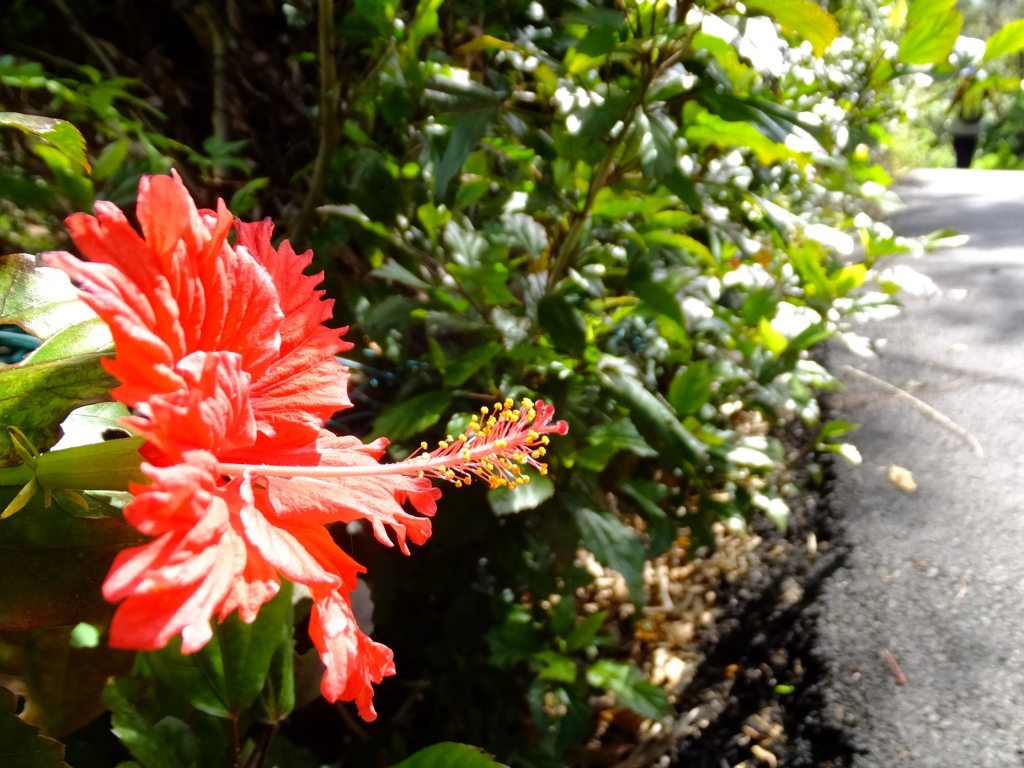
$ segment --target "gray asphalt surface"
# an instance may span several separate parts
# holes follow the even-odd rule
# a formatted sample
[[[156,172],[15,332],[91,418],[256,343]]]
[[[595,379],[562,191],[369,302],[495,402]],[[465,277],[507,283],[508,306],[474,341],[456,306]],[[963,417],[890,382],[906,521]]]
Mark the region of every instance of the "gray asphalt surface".
[[[916,766],[989,768],[1024,765],[1024,390],[1024,172],[919,170],[903,181],[898,192],[910,208],[893,222],[898,234],[916,235],[952,226],[972,238],[965,246],[902,262],[930,276],[947,295],[928,301],[911,298],[902,317],[859,329],[867,335],[888,340],[881,359],[866,361],[834,348],[829,363],[848,386],[836,399],[840,417],[863,425],[851,438],[865,459],[860,467],[841,467],[838,493],[851,552],[845,567],[828,581],[822,599],[820,652],[832,671],[825,715],[848,726],[861,768]],[[985,458],[977,458],[963,440],[903,402],[841,371],[843,364],[853,365],[909,391],[972,433],[983,446]],[[888,467],[894,464],[910,469],[919,488],[910,494],[887,481]],[[881,653],[890,651],[907,680],[901,687]]]

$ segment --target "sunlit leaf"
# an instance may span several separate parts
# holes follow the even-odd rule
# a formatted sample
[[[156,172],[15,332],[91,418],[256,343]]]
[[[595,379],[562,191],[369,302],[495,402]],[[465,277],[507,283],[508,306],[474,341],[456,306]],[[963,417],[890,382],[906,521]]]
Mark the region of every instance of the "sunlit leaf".
[[[658,719],[671,713],[671,708],[664,690],[653,685],[644,676],[640,669],[633,664],[625,664],[602,658],[587,671],[587,680],[591,685],[613,692],[621,706],[630,709],[647,718]]]
[[[14,127],[43,139],[55,148],[69,160],[82,167],[88,172],[91,168],[85,153],[85,139],[75,126],[68,122],[52,118],[11,112],[0,112],[0,126]]]
[[[773,16],[787,33],[794,33],[810,42],[816,56],[821,57],[839,33],[838,23],[835,18],[820,5],[812,0],[752,0],[746,3],[747,7],[762,10]]]
[[[946,61],[952,51],[961,30],[963,18],[959,11],[954,9],[943,13],[936,13],[925,16],[906,33],[900,43],[898,57],[901,63],[913,65],[922,65],[935,64]]]
[[[494,513],[499,516],[509,515],[536,508],[553,496],[555,491],[554,485],[550,478],[529,470],[525,473],[530,477],[530,482],[513,488],[504,487],[492,489],[488,492],[488,500]]]
[[[444,742],[421,750],[405,760],[393,766],[393,768],[494,768],[503,766],[492,757],[477,747],[449,742]]]
[[[984,61],[988,61],[1017,52],[1024,49],[1024,19],[1019,19],[1008,23],[986,40]]]

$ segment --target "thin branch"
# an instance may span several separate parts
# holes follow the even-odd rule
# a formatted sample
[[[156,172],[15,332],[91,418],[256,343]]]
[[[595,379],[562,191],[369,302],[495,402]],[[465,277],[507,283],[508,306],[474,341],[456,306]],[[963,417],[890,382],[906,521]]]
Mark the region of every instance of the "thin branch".
[[[334,0],[318,0],[318,48],[320,87],[320,133],[318,150],[308,192],[291,234],[291,241],[297,250],[302,251],[312,225],[314,213],[322,195],[331,158],[335,144],[336,122],[339,100],[339,88],[336,68],[334,22]]]
[[[860,379],[866,381],[887,392],[907,402],[924,415],[949,431],[955,434],[967,443],[978,458],[985,456],[980,443],[974,435],[931,406],[902,389],[870,374],[848,365],[843,365],[842,369]]]
[[[362,742],[369,742],[370,738],[367,732],[353,716],[346,705],[342,700],[335,703],[335,708],[348,729]]]
[[[614,165],[615,157],[624,138],[631,130],[632,115],[625,122],[617,136],[613,141],[606,155],[595,168],[591,178],[584,207],[574,215],[568,231],[559,246],[556,258],[549,270],[547,284],[547,292],[550,292],[570,265],[578,241],[598,193],[603,187]]]
[[[213,99],[211,122],[213,135],[223,143],[227,143],[229,138],[228,113],[226,99],[226,48],[224,36],[214,16],[207,7],[200,5],[196,10],[205,22],[211,39],[212,61],[212,89]],[[213,169],[214,177],[220,180],[225,174],[225,168],[218,163]]]

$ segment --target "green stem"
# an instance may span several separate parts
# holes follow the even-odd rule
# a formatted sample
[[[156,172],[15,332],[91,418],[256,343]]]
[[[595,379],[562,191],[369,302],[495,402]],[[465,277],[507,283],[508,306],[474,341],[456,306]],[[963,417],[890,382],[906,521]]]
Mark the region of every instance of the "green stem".
[[[35,470],[23,464],[12,467],[0,468],[0,486],[22,486],[29,482],[35,475]]]

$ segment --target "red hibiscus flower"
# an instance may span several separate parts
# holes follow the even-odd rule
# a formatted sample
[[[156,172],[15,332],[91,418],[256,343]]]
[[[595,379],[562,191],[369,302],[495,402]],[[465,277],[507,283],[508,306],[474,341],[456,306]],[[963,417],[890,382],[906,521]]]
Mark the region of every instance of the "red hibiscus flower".
[[[564,422],[552,423],[553,408],[526,400],[518,409],[509,400],[483,412],[459,438],[397,464],[379,464],[388,442],[382,439],[369,445],[322,430],[334,412],[348,407],[347,370],[334,356],[352,346],[340,338],[346,329],[327,328],[333,304],[314,288],[323,276],[306,276],[312,253],[297,256],[287,242],[271,247],[272,223],[245,224],[233,220],[221,200],[216,211],[198,210],[177,175],[142,178],[137,209],[142,238],[112,203],[96,202],[96,216],[75,214],[66,221],[87,263],[65,253],[47,253],[46,262],[67,272],[80,286],[82,297],[111,328],[118,357],[103,363],[121,384],[111,394],[135,412],[123,421],[147,439],[143,469],[153,482],[131,488],[135,497],[125,510],[125,518],[153,541],[119,554],[103,587],[106,599],[119,603],[109,638],[114,647],[155,650],[180,633],[183,653],[195,652],[212,637],[210,620],[237,610],[244,621],[253,622],[261,605],[278,593],[281,576],[308,587],[314,601],[309,633],[327,667],[321,689],[327,700],[355,701],[363,719],[375,719],[372,684],[395,672],[391,650],[365,636],[355,622],[349,597],[364,569],[335,544],[325,524],[366,520],[381,543],[408,551],[407,538],[420,545],[428,539],[439,493],[428,478],[446,479],[461,485],[478,476],[495,486],[525,483],[522,466],[540,467],[549,433],[567,431]],[[233,226],[238,239],[233,247],[227,239]],[[407,501],[420,515],[405,511]]]

